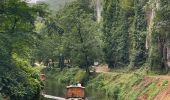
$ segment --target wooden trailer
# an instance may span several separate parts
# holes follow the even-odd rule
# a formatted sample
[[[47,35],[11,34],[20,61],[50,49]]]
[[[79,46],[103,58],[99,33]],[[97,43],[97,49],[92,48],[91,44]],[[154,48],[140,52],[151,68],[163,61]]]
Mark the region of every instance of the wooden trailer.
[[[85,100],[85,87],[74,85],[76,86],[72,85],[71,86],[67,86],[66,97],[66,99],[71,100]]]

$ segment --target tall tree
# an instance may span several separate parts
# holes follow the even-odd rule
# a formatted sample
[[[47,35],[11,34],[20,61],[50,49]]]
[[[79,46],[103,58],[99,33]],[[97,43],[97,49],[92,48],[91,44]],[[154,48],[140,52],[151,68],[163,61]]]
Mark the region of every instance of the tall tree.
[[[141,65],[145,63],[146,59],[146,51],[145,47],[146,35],[147,27],[146,27],[147,25],[145,16],[145,12],[143,7],[145,6],[147,0],[134,0],[134,4],[133,7],[134,5],[133,13],[134,11],[133,21],[130,32],[131,32],[130,35],[131,39],[130,56],[130,66],[132,67]]]
[[[93,8],[90,7],[90,0],[79,0],[67,6],[60,12],[62,14],[58,14],[59,18],[59,24],[61,20],[62,21],[61,26],[63,27],[65,34],[64,32],[64,37],[66,37],[65,47],[65,51],[68,51],[64,53],[68,55],[64,55],[67,56],[66,58],[70,59],[72,64],[75,65],[79,66],[86,69],[87,73],[89,70],[89,66],[94,64],[92,63],[101,59],[98,57],[102,56],[101,49],[101,44],[97,41],[101,40],[98,37],[97,33],[98,33],[96,21],[94,20],[93,19]]]
[[[37,94],[39,94],[41,89],[41,84],[37,71],[34,70],[30,64],[30,60],[32,52],[31,50],[32,46],[34,43],[35,32],[34,31],[34,22],[40,12],[44,12],[41,10],[41,6],[37,7],[30,7],[26,2],[19,0],[1,0],[0,3],[0,22],[1,20],[0,29],[0,45],[1,43],[0,50],[1,51],[0,56],[1,60],[0,61],[0,75],[1,73],[0,80],[0,93],[4,96],[9,96],[11,99],[16,100],[23,100],[27,99],[29,100],[38,96]]]
[[[129,47],[128,43],[129,39],[128,28],[128,18],[127,13],[120,5],[120,4],[119,0],[106,0],[105,2],[104,0],[103,15],[103,36],[104,44],[105,60],[109,67],[111,67],[124,66],[128,64],[129,60]]]
[[[168,52],[170,35],[169,31],[170,23],[169,25],[170,21],[169,19],[170,13],[169,15],[170,10],[169,8],[170,2],[167,0],[162,1],[156,0],[155,0],[149,5],[153,5],[149,7],[152,9],[152,13],[154,13],[154,19],[153,17],[154,22],[151,33],[151,37],[150,46],[151,46],[149,50],[149,63],[151,67],[151,70],[158,71],[158,72],[162,72],[163,70],[167,70],[168,66],[167,64]]]

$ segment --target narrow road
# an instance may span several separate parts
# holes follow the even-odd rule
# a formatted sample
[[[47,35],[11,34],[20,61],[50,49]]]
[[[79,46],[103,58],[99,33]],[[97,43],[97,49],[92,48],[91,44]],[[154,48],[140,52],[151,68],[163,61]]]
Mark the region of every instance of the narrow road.
[[[107,67],[109,66],[103,65],[101,67],[101,65],[97,67],[95,67],[95,72],[100,73],[110,72],[110,68]]]

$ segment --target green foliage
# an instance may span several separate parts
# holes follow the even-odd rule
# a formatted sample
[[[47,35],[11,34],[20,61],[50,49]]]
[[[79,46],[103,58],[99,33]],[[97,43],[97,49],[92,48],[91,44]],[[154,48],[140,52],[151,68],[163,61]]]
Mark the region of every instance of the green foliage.
[[[147,99],[152,100],[156,93],[158,93],[158,88],[156,87],[156,83],[152,83],[146,87],[139,95],[139,96],[142,95],[143,95],[148,92],[152,93],[152,95],[149,95],[151,96]]]
[[[49,77],[54,78],[54,80],[58,81],[60,83],[69,85],[67,84],[76,84],[77,82],[81,82],[82,83],[87,76],[87,73],[83,70],[77,67],[73,67],[75,68],[71,68],[67,69],[68,68],[63,69],[63,71],[58,70],[54,71],[52,71],[49,73],[48,74]]]
[[[153,100],[154,97],[163,89],[167,86],[168,82],[169,81],[164,80],[166,81],[163,81],[160,85],[160,87],[156,82],[152,82],[143,88],[142,88],[138,90],[132,90],[129,94],[130,98],[128,99],[132,100],[136,100],[138,97],[143,96],[146,94],[147,96],[148,94],[147,100]]]
[[[143,8],[146,3],[147,0],[134,0],[134,6],[133,13],[134,13],[132,25],[130,27],[131,29],[129,30],[133,33],[130,35],[131,39],[130,42],[131,40],[130,59],[130,66],[133,67],[138,66],[144,63],[146,59],[145,60],[146,56],[145,44],[146,38],[146,32],[147,26],[146,28],[147,24],[146,23],[145,12]]]
[[[49,59],[56,63],[59,60],[60,65],[64,66],[64,61],[68,61],[67,65],[76,66],[86,69],[86,73],[84,70],[77,68],[65,69],[61,72],[58,70],[54,77],[60,82],[70,84],[79,81],[83,82],[87,76],[87,72],[89,72],[89,67],[96,61],[103,63],[103,58],[110,68],[130,65],[128,66],[132,67],[143,65],[147,59],[152,70],[155,70],[159,72],[162,72],[168,68],[166,63],[167,61],[167,49],[170,45],[170,36],[169,32],[170,20],[170,10],[169,6],[170,4],[169,0],[160,1],[152,0],[152,2],[147,2],[151,0],[103,0],[103,10],[102,14],[103,18],[103,23],[98,24],[95,18],[94,9],[94,1],[88,0],[70,0],[71,3],[65,6],[62,10],[58,11],[56,15],[47,13],[47,5],[40,4],[38,5],[29,5],[22,0],[0,0],[0,58],[0,93],[3,96],[9,97],[15,100],[30,100],[38,95],[42,87],[42,84],[39,78],[39,70],[32,68],[32,65],[36,60],[45,62],[45,65],[49,65]],[[114,73],[108,74],[100,74],[98,75],[88,82],[88,88],[94,88],[97,90],[104,91],[105,94],[116,99],[124,99],[128,96],[130,100],[136,99],[137,97],[146,93],[150,94],[149,99],[151,99],[169,82],[164,81],[160,88],[156,88],[156,84],[152,83],[142,90],[137,92],[133,91],[129,92],[133,86],[137,84],[143,79],[142,75],[134,73],[130,74]],[[151,28],[151,33],[146,34],[147,32],[147,19],[146,13],[148,11],[154,11],[153,25]],[[56,9],[55,3],[60,3],[64,5],[66,1],[57,1],[47,0],[48,3],[53,4],[52,8]],[[148,37],[149,50],[147,51],[145,47],[146,37]],[[151,5],[146,9],[143,8],[147,5]],[[147,52],[148,54],[148,60],[147,57]]]
[[[34,52],[35,58],[33,58],[39,61],[45,62],[45,65],[48,65],[48,59],[52,59],[53,62],[60,62],[61,57],[62,55],[62,59],[68,61],[67,65],[65,64],[64,66],[78,66],[87,70],[88,71],[89,66],[93,65],[94,61],[102,62],[103,59],[102,44],[100,37],[101,32],[98,28],[99,26],[93,17],[93,6],[89,0],[79,0],[71,3],[67,5],[61,10],[57,12],[56,16],[49,15],[46,19],[45,17],[45,21],[40,19],[36,24],[37,30],[35,30],[44,36],[40,36],[41,40],[37,41],[37,44]]]
[[[166,81],[162,81],[164,82],[160,85],[162,86],[163,86],[163,87],[168,85],[169,81],[165,80]]]
[[[163,81],[163,82],[160,86],[159,88],[155,82],[154,84],[154,82],[147,86],[138,96],[140,96],[146,94],[148,95],[148,100],[153,100],[153,99],[159,92],[161,90],[165,87],[168,82],[169,81],[164,80],[166,81]]]
[[[83,80],[86,76],[86,72],[83,70],[79,70],[75,76],[75,81],[79,82],[83,82]]]
[[[123,100],[128,98],[130,99],[128,100],[133,100],[129,98],[132,97],[133,96],[127,96],[131,93],[128,91],[131,91],[133,86],[134,86],[139,83],[140,83],[143,78],[143,76],[141,75],[132,74],[120,73],[116,73],[112,72],[114,73],[106,73],[100,74],[94,77],[93,76],[89,82],[88,82],[86,87],[91,89],[95,89],[97,91],[103,91],[103,94],[113,98],[116,100]]]
[[[0,74],[1,72],[0,81],[0,92],[3,96],[11,98],[13,100],[26,100],[24,99],[30,100],[37,97],[40,92],[42,88],[42,86],[41,82],[39,78],[39,71],[33,69],[30,63],[33,56],[32,54],[32,50],[34,43],[35,42],[34,37],[36,37],[34,30],[34,21],[36,20],[37,16],[42,16],[44,12],[41,8],[42,7],[36,8],[37,6],[34,6],[30,7],[26,2],[18,0],[1,0],[0,3],[0,22],[1,20],[0,29],[0,45],[1,43],[0,50],[0,59],[1,57],[0,66]]]
[[[146,0],[145,1],[139,0],[124,0],[120,2],[116,0],[109,0],[111,1],[106,0],[105,2],[104,0],[103,15],[103,31],[104,35],[103,36],[104,40],[104,44],[105,60],[111,68],[112,67],[124,66],[130,63],[131,68],[132,67],[140,65],[144,63],[145,62],[146,54],[145,46],[146,34],[146,25],[145,12],[143,8],[143,7],[146,3]]]
[[[121,0],[120,3],[120,5],[123,10],[132,11],[133,9],[133,4],[134,0]]]
[[[145,87],[141,87],[141,86],[137,88],[136,86],[137,86],[142,83],[140,82],[143,80],[144,76],[143,77],[142,73],[138,74],[134,73],[130,74],[122,73],[118,73],[112,72],[114,73],[105,73],[99,74],[90,78],[90,79],[87,83],[86,89],[94,89],[96,91],[103,91],[102,93],[113,99],[114,98],[116,100],[122,100],[126,99],[131,100],[136,100],[138,97],[143,96],[146,94],[148,95],[148,100],[153,100],[154,97],[163,89],[167,86],[168,82],[167,80],[163,81],[159,86],[158,83],[156,80],[152,82],[146,86]]]
[[[109,67],[126,66],[124,65],[128,64],[129,58],[129,47],[128,43],[127,45],[129,36],[128,31],[128,20],[127,13],[119,6],[119,2],[116,0],[112,0],[110,1],[106,0],[105,2],[104,0],[103,15],[103,37],[104,43],[105,61],[108,63]]]
[[[156,13],[153,20],[154,20],[154,24],[152,28],[153,28],[152,32],[149,34],[151,34],[151,38],[150,45],[152,45],[150,49],[149,50],[149,63],[151,67],[151,70],[158,72],[163,72],[167,71],[167,64],[166,66],[167,57],[166,48],[169,47],[169,29],[170,25],[169,22],[170,22],[169,18],[169,14],[170,10],[168,6],[170,5],[170,2],[167,0],[157,2],[156,0],[152,0],[154,1],[149,4],[154,6],[149,7],[151,8],[149,9],[153,9]],[[156,8],[156,9],[154,8],[155,6]]]
[[[49,7],[51,10],[56,12],[57,11],[63,8],[65,4],[75,1],[76,0],[45,0],[43,1],[38,1],[38,3],[45,3],[49,5]]]
[[[3,100],[1,93],[0,95],[0,100]]]
[[[93,19],[93,8],[91,7],[90,2],[89,0],[78,0],[80,1],[76,1],[68,5],[59,12],[59,14],[57,14],[57,21],[64,30],[63,39],[62,41],[63,53],[64,56],[71,61],[72,66],[79,66],[88,70],[88,67],[93,64],[94,61],[101,61],[102,57],[101,44],[99,36],[100,33],[97,28],[98,28],[97,22]]]
[[[151,70],[154,70],[158,72],[163,72],[167,71],[167,52],[166,48],[169,47],[169,25],[169,10],[170,12],[168,5],[169,5],[169,1],[144,0],[105,0],[103,3],[103,37],[105,58],[106,63],[111,67],[116,67],[129,65],[131,68],[135,67],[140,66],[146,62],[147,61],[149,62]],[[146,6],[150,6],[147,9]],[[146,46],[150,46],[147,49]],[[147,58],[148,55],[148,60]]]

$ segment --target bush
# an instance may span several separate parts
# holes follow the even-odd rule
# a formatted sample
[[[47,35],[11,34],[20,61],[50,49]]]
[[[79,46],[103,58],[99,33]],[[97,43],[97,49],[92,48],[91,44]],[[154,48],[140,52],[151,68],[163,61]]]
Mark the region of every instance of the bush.
[[[60,83],[67,84],[76,84],[77,82],[81,82],[81,84],[86,77],[87,77],[87,72],[86,74],[85,70],[83,70],[77,67],[73,67],[75,68],[67,68],[63,69],[63,71],[58,70],[54,71],[50,71],[47,75],[49,75],[47,76],[53,78]]]

